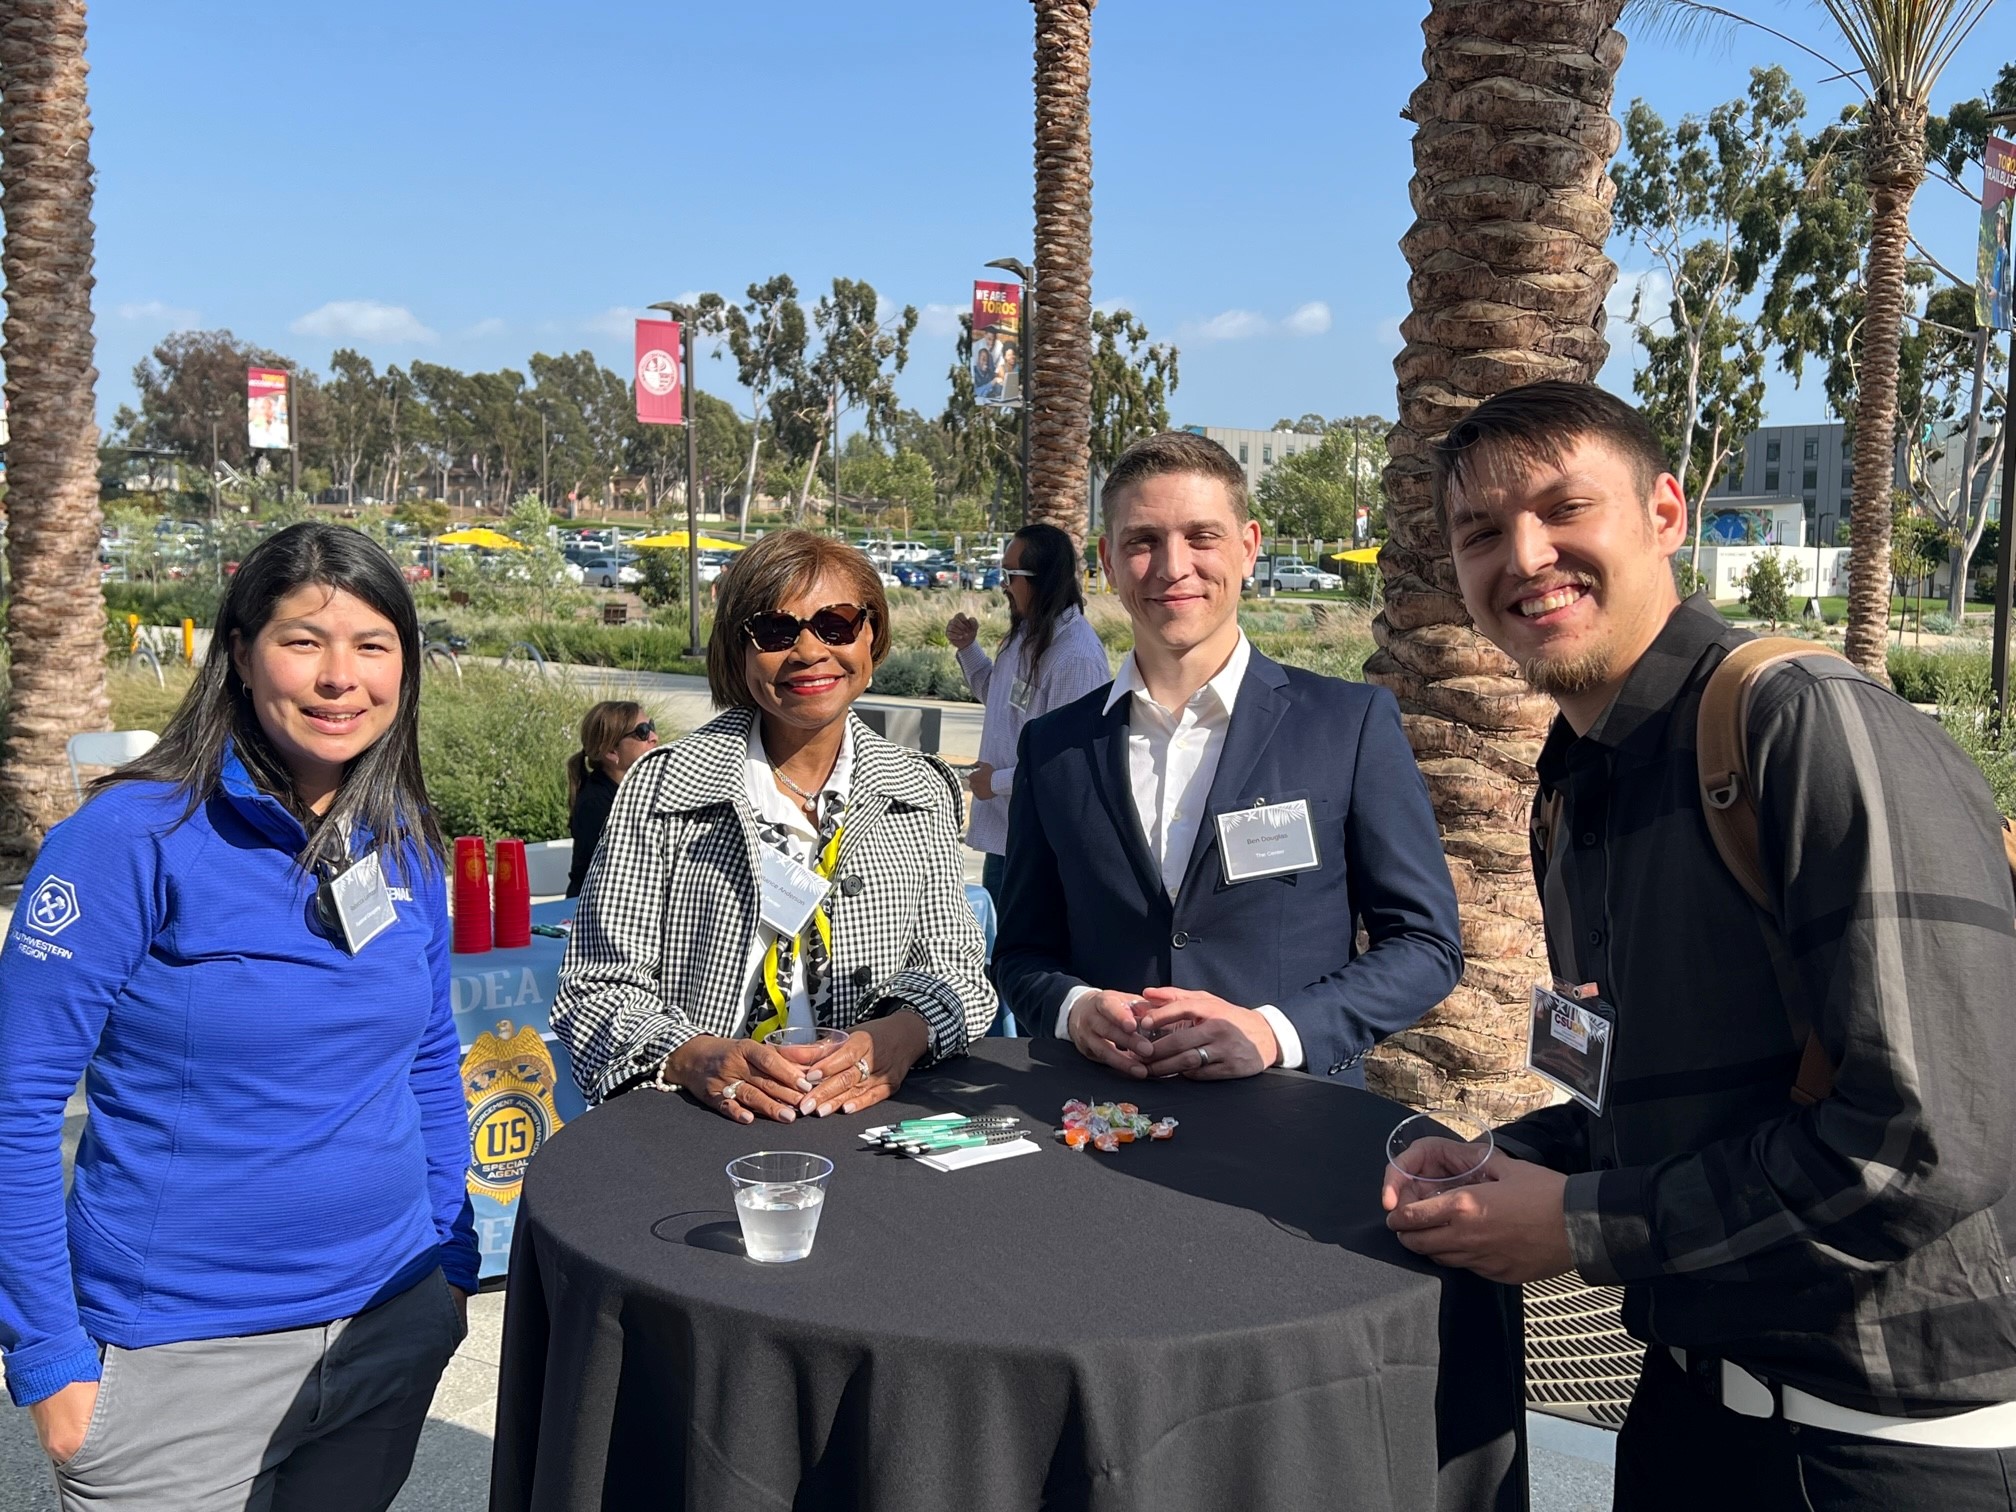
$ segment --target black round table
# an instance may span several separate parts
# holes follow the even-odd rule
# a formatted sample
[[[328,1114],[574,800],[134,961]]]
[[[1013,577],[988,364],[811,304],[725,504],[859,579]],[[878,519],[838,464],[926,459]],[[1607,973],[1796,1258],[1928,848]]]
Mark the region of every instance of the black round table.
[[[1526,1502],[1517,1292],[1417,1262],[1385,1230],[1376,1199],[1387,1131],[1407,1110],[1366,1093],[1283,1071],[1240,1082],[1127,1082],[1084,1061],[1067,1043],[997,1039],[907,1085],[868,1116],[740,1126],[676,1096],[636,1091],[577,1119],[540,1150],[525,1180],[511,1266],[492,1484],[492,1512],[662,1508],[1002,1512],[1060,1508],[1164,1512],[1186,1509],[1524,1509]],[[836,1162],[812,1255],[771,1267],[744,1259],[723,1166],[762,1148],[815,1150]],[[942,1173],[860,1143],[863,1126],[940,1111],[1018,1111],[1040,1134],[1038,1154]],[[1078,1153],[1050,1139],[1063,1101],[1121,1099],[1182,1122],[1174,1141]]]

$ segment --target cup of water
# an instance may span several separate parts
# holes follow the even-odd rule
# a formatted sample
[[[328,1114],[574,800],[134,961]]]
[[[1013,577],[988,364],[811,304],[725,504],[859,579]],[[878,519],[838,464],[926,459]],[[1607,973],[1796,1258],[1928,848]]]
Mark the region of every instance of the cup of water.
[[[1430,1114],[1416,1114],[1402,1121],[1390,1132],[1387,1143],[1387,1164],[1404,1178],[1397,1191],[1402,1205],[1482,1181],[1487,1164],[1495,1150],[1495,1141],[1488,1127],[1475,1141],[1464,1142]],[[1433,1148],[1408,1154],[1413,1147],[1427,1140],[1439,1141]]]
[[[810,1254],[824,1201],[826,1183],[834,1168],[830,1159],[806,1152],[758,1152],[730,1162],[727,1167],[747,1258],[764,1264],[797,1261]]]
[[[848,1031],[829,1027],[787,1026],[772,1033],[764,1042],[777,1047],[799,1047],[818,1046],[822,1055],[830,1053],[850,1037]]]

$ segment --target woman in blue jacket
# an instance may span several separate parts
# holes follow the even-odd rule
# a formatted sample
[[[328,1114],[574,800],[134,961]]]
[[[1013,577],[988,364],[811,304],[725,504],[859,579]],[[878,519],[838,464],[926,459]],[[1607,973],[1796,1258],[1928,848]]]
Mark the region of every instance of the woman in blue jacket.
[[[232,580],[197,681],[153,751],[97,783],[84,808],[52,831],[20,895],[0,972],[0,1343],[11,1397],[30,1409],[66,1509],[384,1508],[403,1484],[437,1379],[460,1339],[478,1264],[465,1189],[468,1138],[449,988],[449,933],[440,837],[425,800],[416,742],[421,646],[412,598],[390,557],[356,530],[312,522],[281,531],[253,551]],[[89,1110],[66,1212],[60,1154],[64,1104],[83,1074]]]

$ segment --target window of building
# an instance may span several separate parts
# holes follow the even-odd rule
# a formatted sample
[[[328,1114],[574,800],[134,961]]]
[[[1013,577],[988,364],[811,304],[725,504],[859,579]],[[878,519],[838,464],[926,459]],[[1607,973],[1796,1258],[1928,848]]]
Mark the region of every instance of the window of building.
[[[1246,443],[1240,443],[1239,448],[1239,460],[1242,466],[1249,464],[1249,445]]]
[[[1271,465],[1273,461],[1273,449],[1271,444],[1263,444],[1262,449],[1262,459],[1263,465]]]
[[[1764,492],[1769,493],[1775,493],[1780,488],[1780,470],[1774,466],[1766,469],[1764,484]],[[1772,443],[1774,447],[1777,443]]]
[[[1817,491],[1818,477],[1818,466],[1810,463],[1803,469],[1802,480],[1802,489],[1809,498]]]
[[[1803,459],[1808,462],[1817,461],[1818,451],[1818,437],[1808,436],[1804,442]]]
[[[1771,439],[1766,442],[1765,451],[1766,462],[1775,463],[1780,462],[1781,454],[1781,442],[1777,439]]]

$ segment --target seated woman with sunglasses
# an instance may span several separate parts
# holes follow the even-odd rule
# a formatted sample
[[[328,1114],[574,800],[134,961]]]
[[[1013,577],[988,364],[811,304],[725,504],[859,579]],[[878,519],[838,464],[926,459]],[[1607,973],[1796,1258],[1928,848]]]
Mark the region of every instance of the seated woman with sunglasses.
[[[615,799],[617,788],[636,760],[659,743],[654,721],[645,718],[641,705],[628,701],[603,701],[590,707],[580,724],[580,748],[568,761],[566,771],[570,797],[569,832],[574,846],[565,897],[577,898]]]
[[[912,1068],[962,1053],[996,1016],[980,930],[964,897],[957,783],[943,763],[884,741],[850,713],[889,646],[888,610],[877,569],[851,546],[790,529],[750,546],[727,578],[707,653],[710,690],[726,711],[681,741],[643,755],[622,785],[582,890],[551,1019],[591,1102],[639,1087],[679,1091],[739,1122],[860,1111],[891,1095]],[[781,1047],[764,1042],[783,1027],[840,1030],[827,1044]]]

